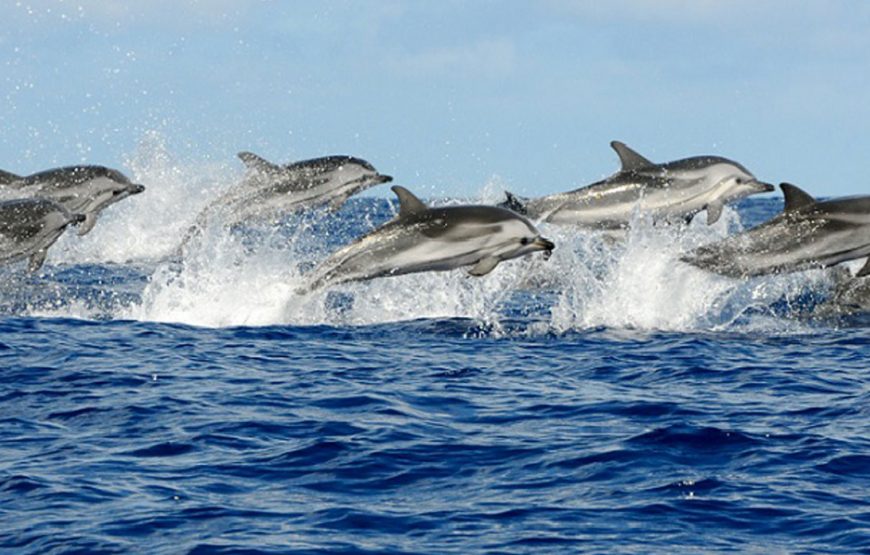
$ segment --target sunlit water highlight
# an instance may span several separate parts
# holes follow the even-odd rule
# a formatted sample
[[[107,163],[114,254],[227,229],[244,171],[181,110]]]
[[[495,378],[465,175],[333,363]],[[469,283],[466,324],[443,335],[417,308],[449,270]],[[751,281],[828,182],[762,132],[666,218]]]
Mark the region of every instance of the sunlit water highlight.
[[[200,209],[242,177],[241,164],[176,160],[158,135],[149,135],[126,170],[149,190],[108,209],[89,236],[64,235],[39,276],[4,267],[0,282],[0,551],[12,553],[465,553],[870,552],[870,387],[866,319],[813,319],[813,308],[830,297],[836,272],[818,271],[740,281],[712,276],[678,261],[685,251],[763,220],[779,210],[776,200],[749,200],[726,210],[717,225],[656,226],[638,216],[624,239],[542,225],[558,246],[549,262],[536,255],[503,263],[490,275],[474,279],[462,271],[411,275],[351,284],[305,296],[296,293],[307,272],[332,251],[395,215],[391,199],[355,198],[339,213],[306,215],[230,231],[215,221],[180,248]],[[500,184],[470,184],[467,201],[499,201]]]
[[[157,135],[149,135],[129,161],[133,180],[147,184],[148,192],[109,208],[94,231],[84,238],[67,233],[50,252],[49,285],[62,273],[87,264],[98,266],[130,294],[119,299],[100,291],[103,300],[59,298],[53,287],[36,288],[24,314],[171,322],[214,327],[241,325],[363,325],[426,318],[471,318],[494,330],[518,311],[531,315],[524,333],[557,333],[601,327],[685,331],[742,329],[781,333],[806,330],[793,319],[766,318],[766,306],[831,287],[826,272],[811,272],[741,282],[709,274],[680,262],[678,257],[696,246],[744,228],[739,211],[729,207],[716,225],[708,226],[699,217],[689,225],[656,226],[638,214],[630,231],[620,238],[556,226],[540,225],[544,235],[556,240],[558,248],[547,263],[535,256],[503,263],[490,275],[478,280],[461,271],[412,275],[346,285],[308,295],[299,295],[306,273],[333,250],[395,215],[392,200],[354,199],[339,214],[320,211],[243,229],[226,230],[218,218],[211,218],[203,232],[181,244],[199,214],[212,199],[242,178],[241,169],[231,164],[178,163]],[[469,190],[468,202],[496,202],[501,188],[491,182]],[[754,219],[775,208],[762,200],[743,202]],[[123,276],[132,272],[137,278],[132,285]]]

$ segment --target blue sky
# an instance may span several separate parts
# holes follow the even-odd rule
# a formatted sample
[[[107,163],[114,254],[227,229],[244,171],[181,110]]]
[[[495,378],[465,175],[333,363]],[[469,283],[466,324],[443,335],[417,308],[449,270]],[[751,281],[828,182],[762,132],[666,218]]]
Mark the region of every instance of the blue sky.
[[[870,165],[870,2],[859,0],[690,0],[393,1],[275,2],[240,0],[126,2],[122,0],[10,1],[0,6],[0,103],[0,168],[25,174],[57,165],[85,162],[121,167],[149,132],[161,132],[178,160],[234,161],[237,150],[253,150],[278,163],[340,152],[360,156],[422,195],[470,195],[496,175],[507,188],[531,196],[575,188],[611,173],[618,163],[608,141],[619,138],[653,160],[665,161],[697,154],[717,154],[739,160],[764,181],[791,181],[822,197],[868,193]]]

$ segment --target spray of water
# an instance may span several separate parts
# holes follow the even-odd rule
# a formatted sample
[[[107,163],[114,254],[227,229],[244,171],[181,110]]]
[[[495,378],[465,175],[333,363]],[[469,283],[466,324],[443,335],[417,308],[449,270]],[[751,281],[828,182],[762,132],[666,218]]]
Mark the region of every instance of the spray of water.
[[[723,237],[742,228],[738,212],[727,207],[720,221],[710,227],[699,217],[689,225],[656,225],[637,214],[629,231],[620,237],[542,224],[542,233],[556,242],[558,248],[548,262],[536,256],[503,263],[483,279],[469,276],[462,270],[416,274],[349,284],[305,295],[297,293],[307,271],[336,249],[336,239],[303,222],[290,227],[266,226],[255,228],[253,235],[226,228],[219,218],[212,218],[195,238],[179,249],[180,243],[201,210],[221,192],[238,181],[242,172],[238,165],[174,161],[160,135],[148,134],[128,162],[133,179],[146,185],[147,191],[107,209],[95,229],[85,238],[68,234],[52,250],[51,262],[63,265],[135,265],[144,277],[134,297],[99,306],[76,299],[32,307],[28,313],[173,322],[205,326],[292,324],[362,325],[425,318],[470,318],[499,333],[512,297],[517,294],[549,299],[547,307],[526,314],[526,333],[561,333],[598,327],[686,331],[750,329],[760,328],[782,332],[803,331],[804,325],[777,316],[770,306],[799,298],[809,287],[826,287],[826,273],[814,272],[741,281],[712,275],[678,261],[681,254],[703,243]],[[481,188],[478,202],[494,203],[503,199],[501,182],[495,179]],[[352,241],[353,235],[345,234],[337,244]]]
[[[239,178],[242,169],[233,164],[204,161],[191,162],[176,160],[169,151],[165,138],[155,131],[144,136],[135,152],[125,163],[132,181],[146,185],[146,192],[128,198],[107,208],[101,215],[97,226],[86,236],[80,238],[74,233],[66,233],[50,251],[50,262],[76,264],[91,262],[100,263],[154,262],[170,255],[178,246],[179,240],[205,205]]]

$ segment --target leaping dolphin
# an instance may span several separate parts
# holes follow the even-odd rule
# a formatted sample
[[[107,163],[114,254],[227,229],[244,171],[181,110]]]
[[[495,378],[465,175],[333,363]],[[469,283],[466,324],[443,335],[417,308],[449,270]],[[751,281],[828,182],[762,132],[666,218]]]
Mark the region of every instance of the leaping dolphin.
[[[521,199],[510,193],[502,205],[526,215],[533,220],[610,230],[626,228],[635,212],[647,213],[657,220],[684,220],[703,210],[707,211],[707,223],[712,224],[718,220],[726,203],[754,194],[774,191],[773,185],[758,181],[745,167],[734,161],[718,156],[700,156],[659,164],[652,162],[621,142],[611,141],[611,146],[620,158],[621,169],[606,179],[575,190],[534,199]]]
[[[133,183],[120,171],[101,166],[88,165],[84,166],[72,166],[52,169],[26,176],[21,176],[0,170],[0,194],[5,198],[30,198],[41,197],[53,200],[61,204],[70,212],[84,215],[85,219],[78,229],[78,235],[85,235],[93,228],[100,212],[107,207],[129,196],[143,192],[144,186]]]
[[[681,259],[702,269],[732,277],[747,277],[767,274],[793,272],[813,268],[823,268],[870,255],[870,196],[852,197],[818,201],[801,189],[788,183],[781,183],[784,198],[784,211],[769,221],[749,230],[695,250]],[[856,274],[860,277],[870,274],[870,259]]]
[[[44,262],[48,249],[60,236],[69,224],[83,222],[87,216],[80,214],[72,214],[63,206],[51,200],[43,198],[33,198],[0,201],[0,263],[8,263],[30,257],[29,268],[31,272],[38,270]]]
[[[821,304],[815,306],[810,316],[822,318],[836,318],[863,315],[870,315],[870,279],[853,279],[847,270],[841,273],[834,273],[834,286],[831,296]]]
[[[554,244],[541,236],[537,229],[525,218],[509,210],[492,206],[470,205],[429,208],[408,190],[394,185],[392,189],[400,203],[399,215],[389,222],[338,251],[314,270],[308,286],[299,291],[304,292],[339,283],[428,271],[443,271],[471,265],[470,275],[481,276],[492,271],[500,262],[542,250],[548,255],[554,248]]]
[[[228,224],[292,213],[306,208],[327,205],[333,210],[340,208],[350,196],[376,185],[391,181],[392,177],[378,173],[372,165],[364,160],[350,156],[329,156],[301,161],[282,166],[272,163],[253,153],[241,151],[238,155],[248,169],[248,173],[242,182],[212,203],[207,212],[217,209],[226,211]]]

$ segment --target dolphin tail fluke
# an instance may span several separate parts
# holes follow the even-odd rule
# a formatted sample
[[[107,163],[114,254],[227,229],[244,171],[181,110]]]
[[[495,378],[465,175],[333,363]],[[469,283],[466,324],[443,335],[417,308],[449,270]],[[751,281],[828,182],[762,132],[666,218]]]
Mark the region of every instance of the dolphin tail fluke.
[[[6,171],[0,170],[0,185],[7,185],[23,179],[23,177]]]
[[[509,191],[505,191],[506,200],[498,206],[506,208],[521,215],[528,215],[528,213],[524,202],[518,197]]]
[[[251,152],[244,151],[238,153],[238,156],[248,169],[261,172],[273,172],[279,169],[281,167],[272,163],[258,155]]]

